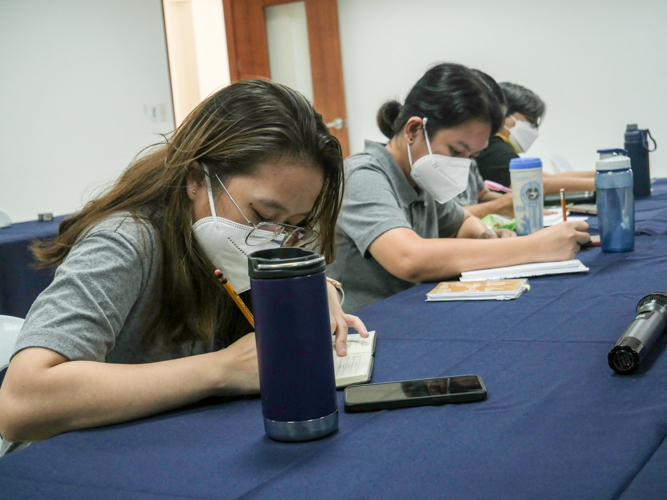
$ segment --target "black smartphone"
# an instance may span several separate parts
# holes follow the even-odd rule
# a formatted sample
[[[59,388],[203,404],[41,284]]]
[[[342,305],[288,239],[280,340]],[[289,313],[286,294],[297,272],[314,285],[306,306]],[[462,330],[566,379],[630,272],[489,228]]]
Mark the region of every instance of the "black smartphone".
[[[587,191],[583,192],[565,193],[564,196],[567,203],[583,204],[588,203],[596,203],[596,191]],[[544,195],[543,199],[545,207],[552,205],[559,206],[560,204],[560,194]]]
[[[347,387],[344,394],[345,412],[357,412],[417,406],[432,405],[478,401],[486,399],[487,391],[481,377],[474,375],[457,376],[411,380],[373,384],[355,385]]]

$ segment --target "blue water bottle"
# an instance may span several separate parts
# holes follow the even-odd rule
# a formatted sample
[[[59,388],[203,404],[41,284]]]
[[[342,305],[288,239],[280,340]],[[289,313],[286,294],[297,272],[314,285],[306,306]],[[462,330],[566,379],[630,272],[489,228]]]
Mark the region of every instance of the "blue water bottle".
[[[256,339],[262,406],[266,435],[278,441],[304,441],[316,439],[334,432],[338,427],[338,412],[329,311],[324,258],[315,252],[307,249],[286,247],[254,252],[248,256]]]
[[[627,152],[621,149],[597,150],[601,157],[596,163],[595,185],[597,193],[596,200],[602,251],[607,252],[626,252],[634,250],[634,200],[633,191],[634,185],[630,159],[626,156]]]
[[[630,159],[634,178],[634,187],[633,191],[636,198],[643,198],[651,195],[649,152],[656,151],[657,145],[650,133],[648,129],[638,129],[637,124],[628,124],[625,133],[625,139],[624,146]],[[654,149],[648,149],[648,137],[653,141]]]

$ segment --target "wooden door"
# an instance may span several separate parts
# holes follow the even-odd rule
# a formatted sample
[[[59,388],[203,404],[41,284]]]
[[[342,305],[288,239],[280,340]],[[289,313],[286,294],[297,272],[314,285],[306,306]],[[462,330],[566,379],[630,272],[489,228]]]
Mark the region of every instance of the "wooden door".
[[[343,80],[337,7],[337,0],[304,0],[307,25],[307,36],[310,58],[310,75],[312,79],[312,98],[314,107],[322,116],[330,131],[340,142],[345,156],[349,156],[349,145],[346,121],[346,110]],[[235,81],[244,78],[259,77],[272,78],[270,66],[266,16],[266,9],[278,5],[302,3],[291,0],[223,0],[231,80]]]

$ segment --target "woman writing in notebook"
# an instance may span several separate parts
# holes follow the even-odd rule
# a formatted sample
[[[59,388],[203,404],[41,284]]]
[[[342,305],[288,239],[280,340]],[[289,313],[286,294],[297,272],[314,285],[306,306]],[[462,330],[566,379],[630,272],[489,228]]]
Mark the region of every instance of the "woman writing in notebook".
[[[21,442],[38,441],[66,431],[121,422],[146,416],[211,396],[258,393],[259,385],[255,338],[250,325],[218,282],[213,270],[220,268],[239,293],[249,289],[246,253],[280,245],[314,244],[330,262],[334,254],[334,228],[340,205],[343,177],[341,148],[305,97],[283,86],[264,81],[243,81],[225,88],[201,103],[167,141],[134,162],[108,192],[62,223],[57,238],[37,246],[34,253],[43,264],[58,266],[54,281],[35,302],[26,319],[0,393],[0,433],[4,439],[3,452],[18,448]],[[360,319],[342,312],[335,287],[328,285],[331,322],[339,355],[343,355],[348,325],[368,336]]]
[[[389,139],[388,145],[366,141],[364,152],[346,159],[346,188],[337,228],[337,259],[329,268],[329,275],[343,283],[346,291],[345,311],[352,311],[411,287],[416,283],[454,277],[464,271],[529,263],[572,259],[582,244],[589,241],[586,223],[580,221],[563,223],[521,238],[506,238],[507,234],[488,231],[479,219],[466,212],[452,199],[466,188],[471,159],[486,147],[490,136],[499,130],[504,117],[499,104],[489,88],[465,66],[441,63],[427,71],[411,90],[403,106],[395,101],[386,102],[378,112],[378,126]]]

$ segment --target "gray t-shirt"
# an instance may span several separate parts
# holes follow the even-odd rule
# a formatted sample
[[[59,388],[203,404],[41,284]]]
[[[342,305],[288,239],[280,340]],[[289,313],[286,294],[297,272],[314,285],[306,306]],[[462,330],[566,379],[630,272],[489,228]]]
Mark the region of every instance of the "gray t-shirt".
[[[458,203],[463,206],[474,205],[479,203],[479,194],[485,187],[484,180],[479,172],[479,170],[476,161],[473,159],[470,167],[467,187],[465,191],[460,194],[455,198]]]
[[[156,316],[159,303],[156,299],[161,282],[162,261],[161,248],[155,229],[149,222],[136,220],[130,213],[121,213],[105,219],[86,232],[73,247],[62,264],[57,268],[53,282],[35,301],[30,310],[15,345],[15,353],[30,347],[46,348],[60,354],[69,360],[79,360],[131,364],[168,360],[209,351],[212,347],[198,343],[175,347],[159,343],[148,346],[142,342],[142,334]],[[19,443],[3,442],[0,455],[18,448]]]
[[[372,242],[382,234],[394,228],[410,228],[423,238],[453,237],[457,233],[464,219],[464,210],[453,200],[444,204],[438,204],[430,194],[411,186],[404,173],[384,145],[366,140],[364,151],[345,160],[345,192],[336,230],[337,255],[335,261],[328,268],[327,274],[342,283],[345,291],[344,311],[351,312],[412,287],[413,283],[399,279],[388,272],[369,254],[368,249]]]

